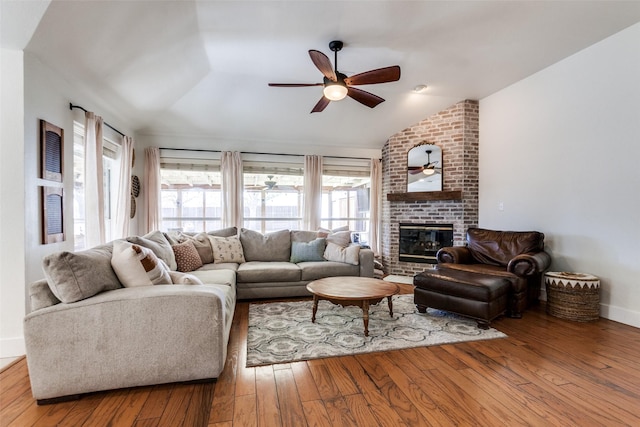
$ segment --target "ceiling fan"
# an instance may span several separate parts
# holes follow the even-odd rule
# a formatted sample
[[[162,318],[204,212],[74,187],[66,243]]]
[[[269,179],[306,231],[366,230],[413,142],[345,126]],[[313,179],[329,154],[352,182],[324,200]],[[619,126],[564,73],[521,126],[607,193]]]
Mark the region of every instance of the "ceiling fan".
[[[329,42],[329,49],[335,53],[333,69],[329,59],[325,54],[317,50],[309,50],[309,54],[313,63],[324,75],[324,83],[269,83],[269,86],[280,87],[293,87],[324,86],[323,96],[313,108],[311,113],[323,111],[330,102],[341,100],[348,96],[364,105],[373,108],[385,100],[381,97],[351,86],[385,83],[400,80],[400,67],[396,65],[372,70],[357,74],[349,77],[337,70],[337,55],[343,46],[343,42],[338,40]]]
[[[441,173],[441,168],[436,167],[439,161],[430,162],[430,155],[432,152],[432,150],[426,150],[427,158],[427,163],[422,166],[409,166],[408,169],[409,173],[413,175],[421,173],[428,176],[433,175],[437,173]]]
[[[265,186],[266,186],[266,190],[272,190],[277,184],[277,182],[273,180],[274,176],[272,175],[268,175],[268,180],[264,182]]]

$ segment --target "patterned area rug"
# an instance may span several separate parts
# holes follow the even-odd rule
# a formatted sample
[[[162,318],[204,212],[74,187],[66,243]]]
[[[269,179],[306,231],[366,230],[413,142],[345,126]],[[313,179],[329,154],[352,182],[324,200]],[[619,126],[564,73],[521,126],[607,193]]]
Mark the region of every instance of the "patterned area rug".
[[[393,319],[389,315],[389,309],[386,299],[374,306],[370,307],[369,336],[365,338],[361,308],[355,307],[341,307],[326,301],[319,301],[316,323],[311,323],[312,301],[249,304],[249,323],[247,343],[247,367],[260,365],[282,363],[319,358],[452,343],[507,337],[503,333],[491,328],[487,330],[478,329],[476,321],[442,311],[430,309],[424,314],[418,313],[413,302],[413,295],[393,296]]]

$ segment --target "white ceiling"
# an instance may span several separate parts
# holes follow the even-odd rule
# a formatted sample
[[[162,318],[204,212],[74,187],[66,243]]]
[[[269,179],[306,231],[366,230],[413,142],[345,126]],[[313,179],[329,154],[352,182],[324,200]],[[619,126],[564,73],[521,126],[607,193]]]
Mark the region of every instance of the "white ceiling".
[[[52,1],[49,5],[26,49],[74,83],[90,89],[141,134],[197,136],[216,141],[276,143],[294,148],[304,144],[311,153],[318,146],[380,149],[389,136],[461,100],[481,99],[639,21],[640,2],[630,1],[244,1]],[[315,83],[323,80],[307,54],[309,49],[321,50],[334,61],[327,44],[334,39],[346,43],[338,58],[340,71],[348,75],[397,64],[403,72],[398,82],[359,87],[387,99],[373,110],[350,99],[332,103],[321,113],[309,113],[321,96],[321,87],[295,88],[268,88],[268,82]],[[429,89],[423,94],[412,93],[413,86],[426,83]],[[175,138],[175,147],[180,147],[180,138]]]

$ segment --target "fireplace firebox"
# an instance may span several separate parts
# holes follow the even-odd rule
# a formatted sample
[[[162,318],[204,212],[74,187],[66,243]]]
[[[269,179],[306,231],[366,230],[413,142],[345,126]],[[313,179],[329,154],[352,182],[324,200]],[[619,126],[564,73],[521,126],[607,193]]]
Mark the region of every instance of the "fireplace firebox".
[[[453,224],[423,224],[401,223],[399,227],[399,261],[410,262],[429,263],[433,264],[437,263],[436,256],[437,251],[441,248],[453,245]]]

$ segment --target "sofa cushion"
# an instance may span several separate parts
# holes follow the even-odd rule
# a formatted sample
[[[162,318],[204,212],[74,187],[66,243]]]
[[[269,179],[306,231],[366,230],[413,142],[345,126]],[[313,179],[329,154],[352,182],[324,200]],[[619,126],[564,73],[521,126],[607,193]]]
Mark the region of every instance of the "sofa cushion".
[[[251,230],[242,228],[240,232],[240,240],[242,244],[245,261],[276,261],[289,262],[291,251],[291,240],[289,230],[282,230],[265,234]]]
[[[245,262],[245,259],[243,251],[243,247],[238,236],[223,237],[215,236],[209,236],[210,243],[213,250],[213,263],[241,263]]]
[[[197,269],[203,266],[202,261],[195,246],[192,241],[189,240],[172,246],[174,253],[178,272],[189,272]]]
[[[508,231],[500,231],[477,228],[470,228],[467,232],[467,246],[476,262],[506,267],[510,260],[519,254],[530,253],[535,253],[544,250],[544,234],[539,232],[531,231],[520,232]]]
[[[125,287],[144,286],[159,284],[171,284],[172,281],[169,275],[169,270],[165,263],[158,258],[152,250],[144,247],[121,240],[113,241],[113,252],[111,260],[111,264],[119,280]]]
[[[236,227],[229,227],[221,229],[207,232],[208,235],[222,237],[229,237],[234,236],[238,234],[238,231]]]
[[[46,279],[42,279],[29,284],[29,298],[31,311],[35,311],[40,309],[58,304],[61,302],[53,293],[50,288]]]
[[[360,245],[355,244],[344,247],[334,243],[328,242],[324,253],[324,257],[327,261],[331,261],[347,263],[353,265],[359,265],[359,257]]]
[[[326,239],[322,238],[318,238],[309,242],[292,241],[290,262],[295,263],[309,261],[324,261],[324,254],[326,246]]]
[[[237,273],[237,282],[276,282],[299,281],[301,276],[301,270],[297,265],[289,262],[268,262],[252,261],[239,265]]]
[[[65,303],[72,303],[95,295],[103,291],[121,288],[122,286],[116,274],[111,266],[111,258],[113,246],[110,242],[109,244],[97,246],[91,249],[74,253],[65,251],[48,255],[43,260],[43,270],[49,286],[53,294],[61,301]]]
[[[214,262],[213,253],[213,249],[212,249],[208,234],[203,232],[197,234],[178,232],[168,232],[165,236],[172,246],[179,243],[182,243],[188,240],[192,241],[201,259],[203,264]]]
[[[133,236],[126,238],[126,241],[151,249],[157,257],[163,260],[171,270],[176,270],[177,266],[174,253],[169,242],[162,232],[155,230],[143,236]]]
[[[327,277],[342,276],[358,276],[360,271],[359,266],[349,264],[340,262],[324,261],[319,262],[302,262],[297,264],[301,270],[301,280],[306,281],[311,281]]]
[[[314,231],[298,230],[293,230],[290,232],[291,242],[309,242],[314,240],[320,237],[326,237],[326,235],[319,235],[319,232]]]
[[[204,265],[199,269],[196,271],[215,270],[230,270],[234,272],[238,270],[238,264],[236,263],[219,263],[217,264],[213,263],[211,264],[206,264]]]
[[[235,287],[236,281],[236,273],[232,270],[204,270],[200,269],[189,273],[195,276],[205,284],[207,285],[214,284],[225,285]]]

